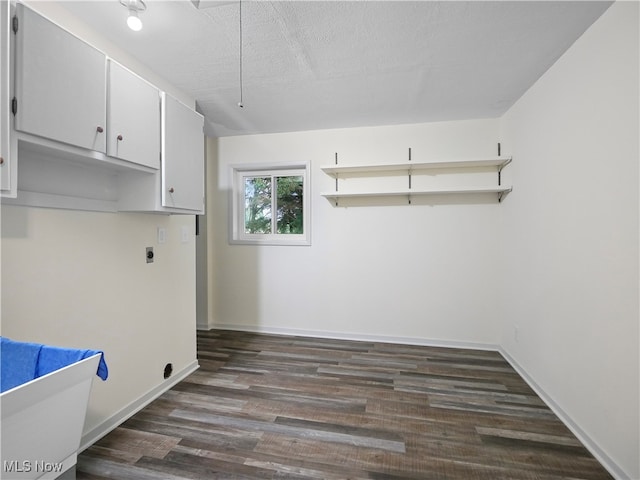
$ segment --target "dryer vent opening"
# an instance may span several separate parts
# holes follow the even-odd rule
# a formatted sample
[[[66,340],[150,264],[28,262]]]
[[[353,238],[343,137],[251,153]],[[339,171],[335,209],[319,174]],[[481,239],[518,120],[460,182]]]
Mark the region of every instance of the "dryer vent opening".
[[[165,365],[163,374],[164,378],[165,379],[169,378],[172,374],[173,370],[172,364],[170,363],[169,363]]]

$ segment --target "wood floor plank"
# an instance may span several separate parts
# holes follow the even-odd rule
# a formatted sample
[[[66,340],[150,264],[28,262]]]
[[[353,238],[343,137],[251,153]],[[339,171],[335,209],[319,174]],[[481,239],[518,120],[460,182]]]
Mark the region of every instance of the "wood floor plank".
[[[128,454],[134,454],[144,455],[158,458],[164,458],[181,439],[178,437],[165,435],[147,431],[134,429],[124,427],[115,430],[112,434],[105,437],[96,443],[98,446],[112,450],[117,449],[119,445],[126,444]]]
[[[466,480],[600,480],[613,478],[497,352],[411,345],[260,334],[215,330],[197,333],[199,369],[78,456],[77,480],[293,479]]]

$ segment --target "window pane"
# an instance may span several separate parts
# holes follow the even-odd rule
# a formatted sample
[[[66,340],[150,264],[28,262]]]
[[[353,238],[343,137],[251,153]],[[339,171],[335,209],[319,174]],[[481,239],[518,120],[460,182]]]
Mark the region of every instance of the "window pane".
[[[276,205],[277,211],[277,234],[303,234],[303,176],[282,176],[276,177],[277,193]]]
[[[245,194],[244,229],[245,233],[252,234],[271,234],[271,176],[265,177],[245,177],[244,182]]]

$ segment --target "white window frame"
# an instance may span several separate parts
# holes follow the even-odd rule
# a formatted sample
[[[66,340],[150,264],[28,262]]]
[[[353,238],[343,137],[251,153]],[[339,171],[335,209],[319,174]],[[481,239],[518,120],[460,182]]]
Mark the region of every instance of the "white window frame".
[[[254,245],[278,245],[282,246],[301,245],[306,246],[311,245],[310,218],[311,207],[310,202],[311,194],[309,168],[308,163],[294,163],[290,164],[273,164],[231,165],[230,215],[229,244]],[[244,224],[245,220],[245,178],[261,176],[303,176],[303,234],[250,234],[245,232]]]

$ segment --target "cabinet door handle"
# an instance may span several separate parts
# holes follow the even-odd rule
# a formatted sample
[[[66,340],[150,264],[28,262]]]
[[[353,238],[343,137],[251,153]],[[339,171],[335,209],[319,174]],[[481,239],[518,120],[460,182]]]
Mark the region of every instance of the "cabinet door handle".
[[[170,187],[168,191],[170,192],[168,193],[174,193],[174,191],[175,191],[173,187]]]
[[[0,156],[0,165],[3,165],[4,163],[4,158]]]
[[[102,128],[104,127],[98,126],[96,130],[97,130],[98,133],[103,133],[104,129]]]
[[[117,138],[118,141],[122,141],[123,140],[123,136],[122,135],[118,135]]]

